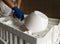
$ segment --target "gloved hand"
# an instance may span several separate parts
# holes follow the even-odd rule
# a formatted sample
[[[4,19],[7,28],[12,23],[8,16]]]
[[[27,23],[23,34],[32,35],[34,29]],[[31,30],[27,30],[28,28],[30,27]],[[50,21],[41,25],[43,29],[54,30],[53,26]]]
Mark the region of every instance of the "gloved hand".
[[[13,7],[12,9],[14,10],[14,14],[13,15],[19,19],[21,19],[21,22],[24,18],[24,15],[20,9],[17,8],[19,7]]]

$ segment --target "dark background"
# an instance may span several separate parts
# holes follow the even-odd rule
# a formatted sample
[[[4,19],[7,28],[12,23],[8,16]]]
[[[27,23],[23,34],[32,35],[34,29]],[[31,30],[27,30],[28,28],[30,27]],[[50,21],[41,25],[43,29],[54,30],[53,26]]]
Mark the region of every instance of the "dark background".
[[[44,13],[49,17],[58,18],[60,18],[60,0],[22,0],[22,7],[21,8],[23,12],[28,14],[29,13],[30,13],[35,10],[38,10]]]

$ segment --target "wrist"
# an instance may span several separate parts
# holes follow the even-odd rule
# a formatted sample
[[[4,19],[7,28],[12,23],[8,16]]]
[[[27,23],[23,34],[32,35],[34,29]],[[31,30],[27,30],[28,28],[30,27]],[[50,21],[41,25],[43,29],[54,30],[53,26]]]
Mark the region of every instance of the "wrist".
[[[18,8],[20,9],[19,5]]]

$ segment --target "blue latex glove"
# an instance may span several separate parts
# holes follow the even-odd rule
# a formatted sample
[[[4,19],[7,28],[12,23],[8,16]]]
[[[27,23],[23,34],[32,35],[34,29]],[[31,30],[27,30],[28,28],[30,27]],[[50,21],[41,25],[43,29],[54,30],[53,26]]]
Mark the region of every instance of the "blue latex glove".
[[[14,10],[14,14],[13,15],[19,19],[21,19],[21,22],[24,18],[24,15],[20,9],[17,8],[19,7],[13,7],[12,9]]]

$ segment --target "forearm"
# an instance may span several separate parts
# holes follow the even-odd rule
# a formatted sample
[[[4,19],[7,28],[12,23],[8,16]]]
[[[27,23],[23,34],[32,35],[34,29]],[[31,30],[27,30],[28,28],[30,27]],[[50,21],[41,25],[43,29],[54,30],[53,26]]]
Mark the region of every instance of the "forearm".
[[[14,3],[10,0],[4,0],[4,1],[9,7],[13,8],[14,7]]]
[[[18,0],[17,3],[18,8],[22,7],[21,6],[21,0]]]

